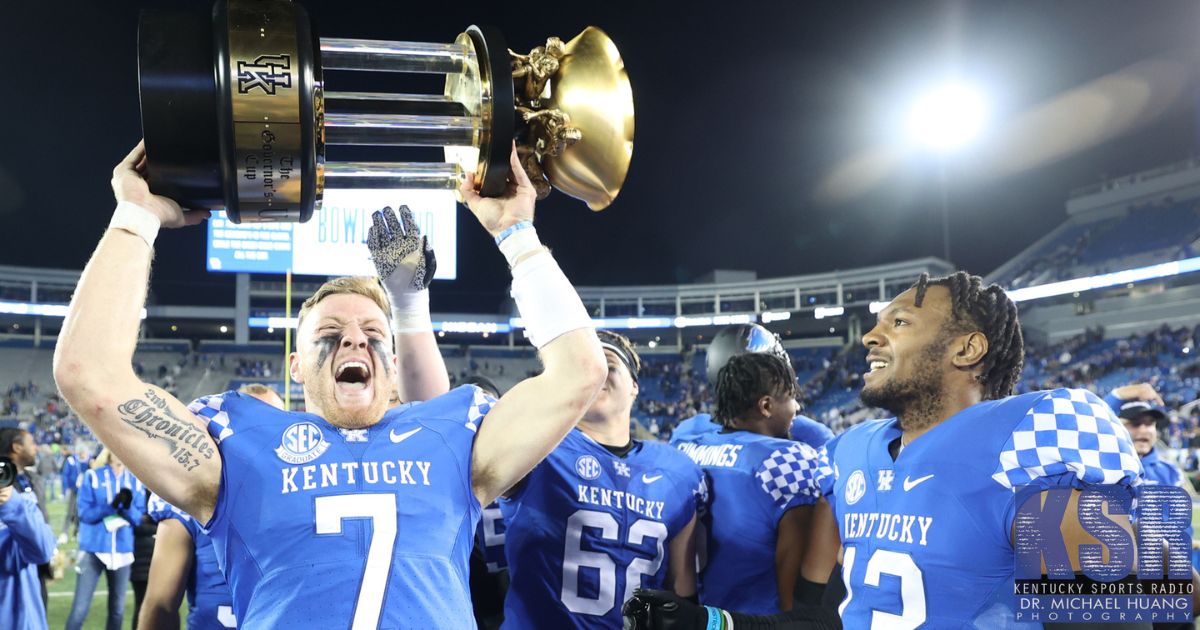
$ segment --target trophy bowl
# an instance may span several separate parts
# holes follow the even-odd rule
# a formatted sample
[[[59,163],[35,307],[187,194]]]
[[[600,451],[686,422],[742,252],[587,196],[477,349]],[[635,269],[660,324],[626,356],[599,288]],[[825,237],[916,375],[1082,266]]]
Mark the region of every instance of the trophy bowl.
[[[543,199],[554,187],[599,211],[612,203],[623,184],[632,154],[634,110],[628,75],[616,46],[602,30],[590,26],[566,44],[554,36],[525,55],[511,52],[499,30],[485,25],[469,27],[449,44],[317,37],[304,7],[288,0],[217,0],[211,11],[151,8],[140,15],[138,50],[140,100],[151,190],[190,208],[223,209],[232,222],[307,222],[320,207],[325,189],[457,190],[468,173],[473,173],[477,191],[486,197],[504,194],[509,175],[509,154],[515,141],[522,164]],[[361,72],[443,74],[445,88],[439,95],[335,90],[339,76]],[[387,147],[442,147],[444,162],[387,161]],[[347,162],[326,160],[327,145],[386,147],[371,154],[380,160]]]

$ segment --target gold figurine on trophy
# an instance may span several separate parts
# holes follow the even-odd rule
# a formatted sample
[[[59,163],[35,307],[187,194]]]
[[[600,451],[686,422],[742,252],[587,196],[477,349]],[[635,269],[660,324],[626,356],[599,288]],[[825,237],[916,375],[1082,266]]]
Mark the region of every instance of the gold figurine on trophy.
[[[503,194],[508,182],[510,149],[514,141],[541,199],[554,187],[599,211],[612,203],[624,182],[632,154],[634,102],[622,59],[612,39],[593,26],[567,42],[552,36],[525,56],[511,52],[497,28],[471,25],[450,44],[318,37],[301,5],[290,0],[216,0],[212,11],[157,8],[142,13],[139,29],[139,88],[152,191],[172,197],[188,208],[223,208],[231,221],[305,222],[319,209],[326,189],[457,189],[467,173],[474,173],[477,190],[484,196]],[[446,80],[441,94],[337,90],[347,73],[395,73],[442,74]],[[445,159],[440,162],[394,161],[387,150],[373,153],[373,160],[349,162],[326,160],[325,147],[341,145],[388,147],[441,147]]]
[[[633,109],[632,94],[623,62],[610,38],[598,28],[589,27],[565,45],[559,37],[549,37],[543,46],[534,47],[526,56],[509,50],[514,86],[514,108],[518,116],[517,147],[521,162],[538,192],[538,199],[545,198],[553,187],[584,201],[594,210],[601,210],[610,204],[619,191],[627,171],[632,152],[633,128]]]

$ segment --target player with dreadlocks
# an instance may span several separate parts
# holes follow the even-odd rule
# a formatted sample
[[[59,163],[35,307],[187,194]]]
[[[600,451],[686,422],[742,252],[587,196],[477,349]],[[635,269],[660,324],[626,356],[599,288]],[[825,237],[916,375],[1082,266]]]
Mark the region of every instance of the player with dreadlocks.
[[[805,606],[775,617],[757,617],[689,606],[658,593],[640,592],[628,609],[649,628],[831,628],[986,628],[1041,627],[1016,621],[1013,534],[1018,490],[1072,488],[1072,504],[1082,488],[1100,484],[1132,489],[1142,472],[1128,433],[1103,401],[1086,390],[1062,389],[1011,396],[1023,365],[1023,342],[1015,306],[998,285],[984,286],[979,277],[961,272],[934,280],[925,275],[878,313],[878,322],[863,338],[868,367],[861,396],[864,403],[891,411],[896,417],[860,423],[825,445],[819,480],[840,535],[845,594],[836,614]],[[1078,543],[1086,538],[1072,505],[1067,508],[1061,529],[1072,565],[1078,570]],[[821,523],[813,522],[814,536],[825,535]]]
[[[818,454],[812,447],[789,439],[789,430],[796,412],[796,376],[786,355],[753,352],[735,355],[727,360],[715,380],[717,401],[716,418],[724,428],[673,440],[670,444],[689,456],[703,469],[711,498],[697,525],[697,548],[700,560],[700,598],[705,604],[765,615],[790,610],[800,586],[801,564],[813,505],[821,496],[816,480]]]

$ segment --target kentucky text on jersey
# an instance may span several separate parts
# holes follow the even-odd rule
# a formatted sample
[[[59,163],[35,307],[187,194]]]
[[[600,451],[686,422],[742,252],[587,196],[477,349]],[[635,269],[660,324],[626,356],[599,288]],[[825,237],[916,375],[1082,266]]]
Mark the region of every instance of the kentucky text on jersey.
[[[294,466],[281,469],[282,477],[282,495],[298,491],[322,489],[344,485],[354,486],[358,484],[357,478],[361,477],[362,484],[373,485],[382,483],[386,485],[417,485],[430,486],[429,478],[431,465],[428,461],[401,460],[329,463],[316,465]]]
[[[973,405],[935,425],[893,457],[888,447],[903,433],[896,418],[861,422],[826,445],[818,481],[836,513],[843,545],[843,577],[848,593],[838,609],[846,628],[897,627],[998,629],[1040,627],[1019,620],[1019,603],[1012,592],[1017,567],[1012,537],[1019,490],[1039,491],[1113,485],[1130,488],[1140,483],[1141,467],[1128,433],[1102,400],[1084,390],[1060,389],[1030,393]]]
[[[509,498],[500,501],[505,523],[504,544],[511,584],[505,599],[504,630],[555,628],[621,629],[621,607],[636,588],[665,588],[670,562],[670,542],[694,517],[701,478],[700,470],[686,457],[663,444],[638,441],[624,456],[615,455],[576,428],[535,468]]]
[[[467,579],[469,557],[481,510],[471,485],[472,451],[479,424],[494,402],[475,386],[464,386],[427,402],[390,408],[377,423],[365,429],[342,430],[313,414],[285,412],[235,392],[196,400],[189,407],[216,440],[224,468],[213,518],[204,526],[228,584],[237,620],[243,628],[474,627]]]
[[[851,513],[845,515],[841,530],[847,540],[871,537],[904,543],[927,545],[927,537],[934,520],[932,517],[872,512],[873,513]]]
[[[580,484],[577,488],[579,503],[595,505],[605,507],[614,507],[619,510],[626,509],[655,520],[662,520],[662,515],[666,502],[649,500],[627,492],[594,486],[588,486]]]

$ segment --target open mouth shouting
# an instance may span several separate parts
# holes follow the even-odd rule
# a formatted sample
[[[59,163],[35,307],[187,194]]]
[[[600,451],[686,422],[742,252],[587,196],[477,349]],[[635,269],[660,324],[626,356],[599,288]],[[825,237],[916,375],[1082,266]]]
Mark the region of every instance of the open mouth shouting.
[[[338,393],[353,397],[357,397],[370,392],[373,377],[369,359],[357,358],[350,358],[336,365],[334,373],[334,379]]]

